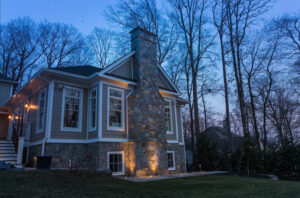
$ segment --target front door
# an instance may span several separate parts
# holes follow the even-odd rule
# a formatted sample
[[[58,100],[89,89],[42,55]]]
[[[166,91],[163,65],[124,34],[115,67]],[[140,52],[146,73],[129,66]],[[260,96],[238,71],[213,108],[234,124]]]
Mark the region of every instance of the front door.
[[[0,140],[5,140],[7,139],[9,124],[9,119],[7,114],[0,114]]]

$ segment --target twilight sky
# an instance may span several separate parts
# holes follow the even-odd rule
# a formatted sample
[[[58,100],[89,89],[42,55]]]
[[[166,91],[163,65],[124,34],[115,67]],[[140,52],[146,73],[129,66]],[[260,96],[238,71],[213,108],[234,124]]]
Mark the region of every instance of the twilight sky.
[[[74,25],[79,31],[85,35],[89,34],[95,26],[100,27],[110,28],[106,21],[105,17],[103,15],[104,10],[110,5],[116,4],[119,0],[0,0],[0,22],[5,23],[14,18],[19,17],[28,16],[38,22],[46,19],[51,22],[60,22]],[[300,12],[300,0],[277,0],[272,9],[263,18],[270,18],[294,12]],[[224,107],[224,98],[219,95],[217,96],[212,96],[207,99],[213,109],[218,112],[223,114],[225,110]],[[161,0],[159,3],[161,4],[167,0]]]
[[[107,6],[112,5],[118,2],[118,0],[0,0],[1,3],[2,1],[0,13],[1,17],[1,23],[4,23],[16,17],[25,16],[30,16],[33,20],[38,21],[46,19],[51,22],[60,22],[72,24],[79,29],[79,31],[86,35],[96,26],[101,27],[108,27],[105,17],[103,16],[103,12]],[[280,15],[293,12],[300,11],[300,0],[278,0],[272,9],[269,14],[270,17],[274,17]]]

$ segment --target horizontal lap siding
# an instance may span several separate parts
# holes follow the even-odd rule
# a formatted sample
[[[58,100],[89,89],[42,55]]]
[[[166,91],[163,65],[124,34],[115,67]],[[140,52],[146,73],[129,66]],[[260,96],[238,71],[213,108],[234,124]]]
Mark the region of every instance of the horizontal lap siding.
[[[39,103],[38,105],[39,96],[39,92],[38,92],[34,95],[33,96],[30,101],[30,104],[35,106],[38,108],[36,109],[30,109],[27,115],[28,117],[28,123],[31,123],[31,133],[30,131],[31,137],[31,142],[33,142],[41,140],[45,137],[45,131],[47,115],[47,111],[48,95],[48,90],[46,87],[45,92],[45,116],[43,122],[44,126],[43,130],[39,132],[37,131],[38,113]],[[40,91],[43,90],[45,89],[41,89]]]
[[[1,106],[6,102],[7,102],[10,97],[11,89],[11,85],[9,84],[4,83],[0,83],[0,106]]]
[[[126,62],[120,66],[113,70],[107,72],[110,74],[111,74],[127,78],[132,79],[132,61],[130,60]]]
[[[126,102],[127,104],[126,95],[131,91],[129,90],[125,90],[124,93],[124,124],[125,130],[123,131],[116,131],[108,130],[107,127],[107,121],[108,123],[107,114],[107,103],[108,91],[108,87],[112,87],[120,89],[121,88],[115,87],[112,85],[103,84],[103,90],[102,101],[103,99],[102,106],[102,137],[107,138],[127,138],[127,114],[126,116],[127,111]]]
[[[62,100],[63,90],[62,86],[59,86],[58,83],[55,83],[54,90],[53,107],[51,134],[51,138],[58,139],[86,139],[87,119],[87,101],[88,91],[87,89],[83,89],[83,93],[82,122],[82,128],[81,132],[63,131],[61,131],[61,121],[63,120],[62,115]],[[74,88],[78,88],[76,87],[74,86]]]
[[[170,83],[164,74],[160,71],[159,70],[159,74],[157,80],[158,78],[158,86],[161,88],[169,90],[176,91]]]

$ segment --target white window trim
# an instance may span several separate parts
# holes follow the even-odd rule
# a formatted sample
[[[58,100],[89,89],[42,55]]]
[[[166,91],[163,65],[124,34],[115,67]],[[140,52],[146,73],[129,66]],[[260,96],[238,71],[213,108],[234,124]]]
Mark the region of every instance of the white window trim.
[[[172,153],[173,159],[173,167],[168,167],[168,170],[176,170],[175,157],[175,152],[173,151],[167,151],[167,155],[168,153]],[[168,159],[168,158],[167,157],[167,159]]]
[[[61,131],[74,132],[82,132],[82,121],[83,99],[83,89],[79,88],[77,88],[69,86],[64,86],[63,90],[62,99],[62,104],[61,121]],[[64,121],[65,103],[65,96],[66,88],[74,89],[80,91],[80,98],[79,109],[78,122],[78,126],[77,128],[65,127],[64,126]]]
[[[37,117],[37,121],[36,132],[37,134],[42,133],[45,128],[45,117],[46,111],[45,113],[46,107],[46,88],[42,89],[39,93],[38,104]],[[40,108],[39,104],[40,106],[41,95],[44,91],[44,105],[43,109],[44,111],[42,119],[42,127],[43,128],[39,129],[40,116],[39,118]]]
[[[174,133],[173,130],[173,114],[172,105],[172,101],[168,99],[165,99],[165,101],[169,103],[170,115],[170,119],[171,129],[169,132],[167,129],[166,134],[173,134]]]
[[[124,151],[116,151],[112,152],[107,152],[107,169],[110,170],[110,166],[108,165],[110,165],[109,156],[112,154],[121,154],[122,156],[122,171],[120,172],[112,172],[112,175],[116,176],[119,175],[124,175],[125,173],[125,164],[124,155]]]
[[[88,117],[87,115],[88,119],[88,132],[95,131],[97,126],[98,110],[98,94],[97,87],[93,87],[95,88],[90,89],[88,95],[89,96],[88,99]],[[95,91],[96,91],[96,107],[95,111],[96,109],[95,120],[95,127],[91,127],[91,120],[92,122],[91,115],[92,111],[91,106],[92,92]]]
[[[108,87],[107,94],[107,130],[116,131],[125,131],[124,120],[124,113],[125,109],[124,102],[124,90],[122,89],[120,89],[112,87]],[[109,124],[109,120],[110,98],[110,90],[113,90],[120,91],[122,95],[122,100],[121,107],[122,105],[121,120],[121,127],[111,127]]]

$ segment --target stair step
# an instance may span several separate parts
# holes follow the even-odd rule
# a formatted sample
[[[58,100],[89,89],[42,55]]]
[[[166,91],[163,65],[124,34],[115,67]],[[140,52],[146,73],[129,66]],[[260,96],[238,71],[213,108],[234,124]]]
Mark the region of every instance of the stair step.
[[[13,156],[12,157],[8,156],[9,157],[0,157],[0,161],[12,161],[17,160],[17,157]]]
[[[0,150],[14,149],[16,148],[13,146],[0,146]]]
[[[0,150],[0,157],[1,155],[10,154],[18,154],[14,151],[12,151],[10,150],[11,151],[6,151]]]
[[[7,163],[12,163],[10,164],[16,165],[17,164],[17,160],[8,160],[4,162]]]
[[[10,143],[8,144],[6,144],[0,143],[0,148],[3,147],[8,147],[12,146],[13,148],[14,145]]]
[[[0,145],[1,143],[8,144],[12,144],[14,142],[11,140],[0,140]]]
[[[5,154],[12,153],[16,153],[14,149],[0,149],[0,154]]]
[[[0,152],[0,158],[7,157],[17,157],[17,154],[13,153],[9,153],[1,154]]]

